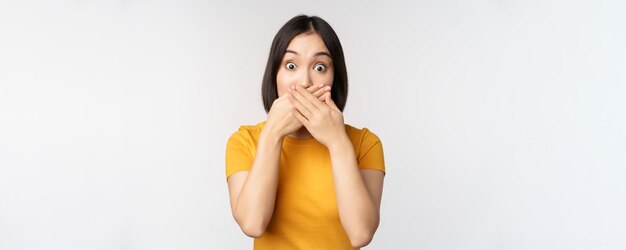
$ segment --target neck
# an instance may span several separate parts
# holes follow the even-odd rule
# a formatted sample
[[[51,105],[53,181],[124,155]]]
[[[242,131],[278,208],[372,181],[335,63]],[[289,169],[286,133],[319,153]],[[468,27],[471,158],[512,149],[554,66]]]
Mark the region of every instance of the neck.
[[[302,127],[296,131],[287,135],[293,138],[300,139],[307,139],[312,137],[312,136],[307,129],[304,126]]]

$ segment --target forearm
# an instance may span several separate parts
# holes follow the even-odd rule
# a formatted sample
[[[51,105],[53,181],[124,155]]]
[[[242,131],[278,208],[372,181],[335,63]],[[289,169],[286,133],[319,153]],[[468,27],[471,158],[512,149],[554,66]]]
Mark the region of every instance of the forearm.
[[[365,184],[357,163],[353,146],[346,135],[345,138],[338,139],[338,142],[331,146],[329,149],[331,159],[335,190],[340,219],[342,224],[352,243],[356,246],[362,246],[368,244],[377,228],[379,221],[379,212],[377,207]]]
[[[265,230],[272,216],[274,208],[277,187],[279,166],[280,155],[282,144],[282,138],[268,128],[263,130],[260,135],[253,164],[239,195],[235,209],[235,218],[240,226],[246,234],[252,237],[260,237]]]

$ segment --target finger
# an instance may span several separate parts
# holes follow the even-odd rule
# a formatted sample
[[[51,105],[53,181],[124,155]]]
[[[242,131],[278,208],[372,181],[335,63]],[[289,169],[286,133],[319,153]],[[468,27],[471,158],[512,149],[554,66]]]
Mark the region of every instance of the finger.
[[[306,89],[309,93],[313,93],[318,91],[324,86],[320,85],[314,85],[310,86]],[[291,88],[295,90],[295,85],[291,85],[294,86]]]
[[[331,97],[330,92],[325,96],[325,103],[329,105],[332,108],[337,111],[341,112],[334,102]]]
[[[311,117],[312,113],[310,109],[301,103],[297,96],[300,95],[294,92],[296,91],[290,90],[288,97],[289,100],[300,113],[304,116],[308,118],[309,117]]]
[[[311,96],[313,95],[305,91],[302,87],[298,86],[296,86],[296,90],[293,90],[290,92],[297,101],[312,114],[320,109],[313,103],[312,103],[310,99],[304,96],[304,94],[309,95],[307,96]],[[305,117],[310,118],[312,117],[306,115],[308,114],[302,113]],[[321,101],[315,100],[316,102],[320,102]],[[312,98],[315,99],[315,97]]]
[[[291,110],[292,115],[294,115],[300,122],[301,123],[306,127],[310,124],[309,120],[301,114],[298,110],[294,108],[294,109]]]
[[[326,92],[330,91],[331,87],[329,86],[319,85],[321,86],[318,90],[313,93],[314,96],[319,98],[323,97],[323,96]],[[319,100],[323,102],[323,99],[319,99]]]
[[[295,95],[298,100],[311,111],[314,111],[317,107],[317,109],[321,109],[323,104],[316,97],[310,93],[309,93],[302,88],[298,86],[296,88],[296,93]]]

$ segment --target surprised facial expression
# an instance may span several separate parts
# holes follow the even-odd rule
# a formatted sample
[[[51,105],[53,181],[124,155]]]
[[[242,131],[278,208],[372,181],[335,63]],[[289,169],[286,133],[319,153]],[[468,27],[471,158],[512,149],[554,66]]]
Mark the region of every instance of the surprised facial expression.
[[[300,34],[294,37],[289,44],[279,67],[276,80],[277,84],[278,96],[282,96],[287,93],[288,89],[293,85],[299,85],[305,88],[315,85],[323,84],[326,86],[332,86],[334,75],[333,64],[329,51],[325,45],[320,35],[314,32],[309,32]]]

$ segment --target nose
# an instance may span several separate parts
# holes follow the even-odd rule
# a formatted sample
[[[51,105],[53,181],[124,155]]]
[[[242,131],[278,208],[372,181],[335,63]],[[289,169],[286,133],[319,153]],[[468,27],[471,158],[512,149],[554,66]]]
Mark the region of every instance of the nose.
[[[296,83],[304,88],[307,88],[313,85],[313,82],[308,71],[309,70],[305,70],[302,74],[300,78],[298,83]]]

